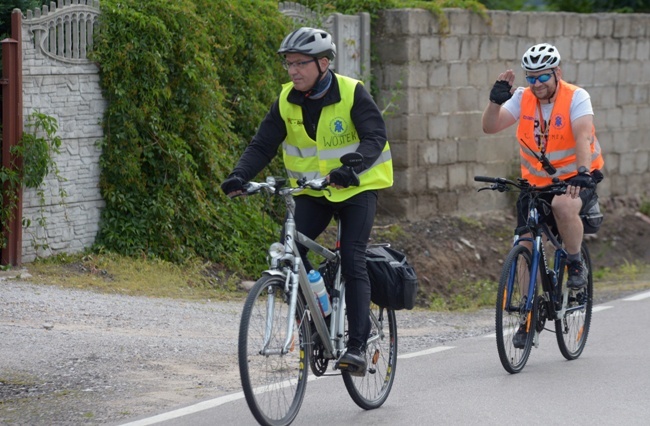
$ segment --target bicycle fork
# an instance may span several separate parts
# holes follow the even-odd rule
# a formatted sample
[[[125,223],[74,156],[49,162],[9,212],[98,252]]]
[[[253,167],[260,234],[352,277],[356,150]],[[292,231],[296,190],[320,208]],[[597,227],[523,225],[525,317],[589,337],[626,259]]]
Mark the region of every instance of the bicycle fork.
[[[293,333],[296,320],[296,311],[298,292],[298,282],[296,274],[287,274],[285,284],[285,288],[291,287],[290,295],[289,308],[285,341],[282,347],[278,349],[270,348],[269,347],[274,326],[274,315],[276,299],[279,296],[273,292],[268,293],[266,306],[266,320],[264,342],[260,353],[265,356],[272,355],[283,355],[289,352],[295,343]]]
[[[533,322],[533,313],[535,298],[535,291],[537,283],[537,277],[540,265],[541,252],[541,243],[542,239],[541,235],[537,235],[534,239],[530,238],[523,238],[515,237],[515,246],[524,241],[532,242],[532,249],[530,267],[528,278],[528,285],[525,302],[524,306],[518,305],[518,311],[520,315],[520,326],[525,326],[526,332],[535,331],[534,344],[537,348],[539,339],[536,325]],[[519,272],[517,263],[514,263],[510,272],[507,289],[508,295],[504,298],[508,312],[512,310],[512,296],[514,292],[515,283],[518,281],[516,276]],[[520,291],[524,292],[523,287]]]

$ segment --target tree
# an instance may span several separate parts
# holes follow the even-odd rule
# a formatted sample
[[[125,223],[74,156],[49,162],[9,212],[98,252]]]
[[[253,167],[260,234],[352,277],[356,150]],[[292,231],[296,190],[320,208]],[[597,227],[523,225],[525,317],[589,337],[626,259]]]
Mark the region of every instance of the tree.
[[[513,1],[503,0],[479,0],[487,9],[494,10],[545,10],[584,13],[614,12],[621,13],[646,13],[650,12],[650,0],[548,0],[517,0]]]
[[[42,5],[49,4],[51,0],[0,0],[0,39],[4,39],[10,36],[11,32],[11,16],[12,12],[16,7],[22,11],[41,7]]]

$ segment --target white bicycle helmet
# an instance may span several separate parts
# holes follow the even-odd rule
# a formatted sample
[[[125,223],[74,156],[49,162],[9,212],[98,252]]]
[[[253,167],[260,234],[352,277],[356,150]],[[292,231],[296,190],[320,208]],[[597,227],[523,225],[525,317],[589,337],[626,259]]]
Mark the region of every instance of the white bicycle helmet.
[[[333,61],[336,55],[336,47],[330,34],[323,30],[306,27],[302,27],[286,36],[281,45],[277,53],[281,55],[288,53],[299,53],[311,56],[317,58],[326,57]]]
[[[527,71],[540,71],[557,67],[560,62],[560,55],[556,47],[547,43],[542,43],[530,47],[523,55],[521,63],[523,69]]]

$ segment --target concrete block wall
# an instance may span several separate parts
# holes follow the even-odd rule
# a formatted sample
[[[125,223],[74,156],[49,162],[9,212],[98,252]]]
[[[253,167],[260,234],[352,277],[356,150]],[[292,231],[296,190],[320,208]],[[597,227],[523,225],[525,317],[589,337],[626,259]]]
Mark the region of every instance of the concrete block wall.
[[[438,214],[465,214],[510,208],[513,200],[500,194],[489,192],[476,193],[475,175],[518,176],[518,153],[514,126],[495,135],[486,135],[482,132],[481,117],[488,100],[490,90],[499,73],[511,67],[516,73],[515,87],[525,84],[519,58],[530,45],[546,41],[557,46],[563,59],[561,64],[565,80],[583,87],[590,93],[595,113],[596,131],[604,152],[606,178],[599,187],[600,197],[648,196],[650,145],[643,139],[650,129],[650,14],[590,14],[489,11],[486,19],[474,13],[458,9],[445,9],[446,25],[428,11],[420,9],[395,9],[383,11],[373,29],[372,45],[378,57],[373,64],[373,72],[380,94],[377,100],[381,107],[392,104],[387,117],[389,140],[394,151],[395,186],[380,196],[380,211],[412,219],[426,218]]]
[[[24,192],[23,217],[30,225],[23,228],[22,261],[29,262],[40,256],[45,257],[61,253],[73,253],[81,251],[93,244],[98,231],[101,211],[104,205],[99,188],[100,167],[99,160],[101,152],[98,142],[103,136],[101,122],[106,106],[99,84],[99,70],[95,64],[84,58],[66,58],[45,55],[36,41],[30,13],[27,19],[23,19],[22,37],[23,61],[23,111],[25,119],[25,132],[31,131],[27,126],[28,116],[35,111],[54,117],[59,125],[56,135],[62,139],[61,153],[54,158],[62,178],[61,183],[52,172],[47,176],[43,186],[44,204],[36,190],[26,188]],[[65,9],[77,13],[99,13],[98,1],[87,0],[73,6],[65,5]],[[48,16],[47,9],[44,14],[36,13],[39,20],[34,26],[39,25]],[[38,224],[41,217],[45,217],[45,227]],[[63,199],[60,195],[60,188],[67,194]],[[55,6],[48,13],[55,12]]]

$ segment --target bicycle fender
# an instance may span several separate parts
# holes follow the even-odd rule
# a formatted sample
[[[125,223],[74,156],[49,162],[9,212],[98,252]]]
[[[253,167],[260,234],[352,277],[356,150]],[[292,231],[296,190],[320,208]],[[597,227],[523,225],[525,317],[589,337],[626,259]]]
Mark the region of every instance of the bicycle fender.
[[[286,278],[286,274],[281,271],[273,270],[266,270],[262,272],[262,275],[271,276],[277,276],[281,277]]]

